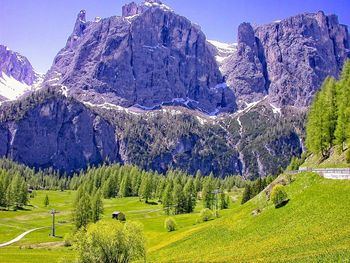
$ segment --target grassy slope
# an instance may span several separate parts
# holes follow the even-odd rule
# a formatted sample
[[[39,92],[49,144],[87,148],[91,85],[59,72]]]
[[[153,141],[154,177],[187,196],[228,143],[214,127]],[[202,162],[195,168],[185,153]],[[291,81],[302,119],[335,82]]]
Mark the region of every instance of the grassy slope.
[[[286,187],[291,200],[284,208],[276,209],[267,202],[264,193],[242,206],[237,203],[233,204],[230,209],[221,212],[221,218],[206,223],[196,224],[196,220],[201,207],[198,206],[195,213],[190,215],[180,215],[175,217],[179,227],[177,231],[168,234],[164,229],[163,224],[165,217],[160,210],[160,205],[147,205],[139,202],[137,198],[132,198],[105,200],[105,220],[110,220],[109,215],[114,211],[122,211],[126,213],[128,220],[140,221],[144,224],[145,234],[147,238],[148,262],[271,262],[294,261],[326,261],[333,262],[340,259],[350,258],[350,228],[349,224],[350,198],[350,182],[326,180],[314,174],[300,174],[292,184]],[[29,234],[22,241],[5,248],[0,248],[0,262],[72,262],[75,255],[71,248],[57,247],[52,242],[48,247],[29,249],[28,247],[38,243],[44,245],[48,242],[63,241],[59,238],[53,239],[48,236],[49,228]],[[7,241],[26,229],[44,225],[50,225],[51,220],[47,213],[49,209],[41,207],[46,192],[39,192],[38,196],[30,202],[38,207],[30,211],[8,212],[0,212],[0,238]],[[71,229],[69,212],[75,192],[49,192],[50,201],[62,213],[58,214],[58,220],[67,220],[66,224],[57,229],[57,235],[63,235]],[[263,212],[257,216],[252,216],[251,212],[258,207],[263,208]],[[8,224],[14,227],[3,227]]]
[[[349,223],[350,197],[350,182],[326,180],[314,174],[302,174],[297,176],[296,180],[286,188],[291,200],[285,207],[276,210],[270,203],[266,206],[261,214],[253,217],[251,213],[256,207],[264,207],[266,203],[264,193],[246,204],[231,211],[229,215],[205,224],[198,225],[181,234],[181,238],[175,241],[171,240],[150,249],[149,258],[156,262],[272,262],[295,261],[326,261],[333,262],[339,259],[350,259],[350,227]]]
[[[61,226],[57,226],[56,234],[60,237],[55,238],[49,237],[50,228],[37,231],[29,234],[20,241],[10,246],[4,248],[0,248],[0,263],[15,262],[73,262],[76,253],[70,248],[62,247],[63,238],[62,237],[73,229],[71,222],[71,211],[75,193],[74,191],[65,192],[53,191],[38,191],[36,197],[30,200],[32,206],[27,207],[29,211],[0,211],[0,243],[11,240],[21,233],[32,228],[44,226],[50,226],[51,222],[49,211],[51,207],[47,208],[43,207],[44,195],[49,194],[50,205],[61,212],[57,215],[56,222],[65,221],[66,223]],[[140,221],[144,226],[145,234],[147,238],[147,247],[155,247],[160,243],[164,243],[175,234],[166,232],[163,225],[166,217],[163,213],[160,205],[148,205],[140,202],[138,198],[125,198],[119,199],[104,200],[104,205],[105,211],[103,220],[113,220],[109,217],[113,211],[122,211],[126,214],[127,220]],[[177,238],[181,238],[181,233],[193,227],[198,217],[199,212],[202,207],[199,203],[194,214],[180,215],[175,216],[179,229],[175,233]],[[222,215],[228,214],[230,210],[225,210]],[[238,191],[235,195],[240,195],[242,191]],[[235,203],[232,207],[239,204]]]
[[[349,150],[350,152],[350,149],[347,149],[347,150],[343,152],[338,150],[337,148],[333,148],[329,157],[330,158],[328,158],[324,160],[320,154],[318,155],[312,155],[306,159],[306,160],[302,166],[302,167],[315,168],[349,168],[350,164],[346,162],[346,155]]]

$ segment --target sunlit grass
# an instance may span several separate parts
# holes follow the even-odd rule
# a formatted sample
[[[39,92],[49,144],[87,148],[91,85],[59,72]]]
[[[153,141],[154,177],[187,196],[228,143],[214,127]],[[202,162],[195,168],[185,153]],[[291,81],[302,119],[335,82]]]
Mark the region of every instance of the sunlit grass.
[[[295,181],[286,188],[290,201],[285,207],[275,209],[271,203],[267,202],[265,192],[242,206],[237,195],[241,195],[241,190],[234,194],[237,201],[227,210],[220,211],[220,218],[204,223],[196,223],[202,206],[199,202],[194,213],[174,216],[178,226],[177,230],[169,233],[164,228],[164,221],[167,216],[163,212],[160,204],[152,205],[140,202],[138,198],[128,198],[104,200],[105,210],[103,220],[111,220],[112,211],[120,211],[126,214],[127,220],[142,222],[144,226],[145,235],[147,240],[147,262],[332,262],[336,261],[345,262],[350,258],[350,227],[349,223],[350,199],[350,181],[328,180],[320,177],[315,174],[301,174],[296,177]],[[51,225],[50,209],[55,207],[59,212],[55,221],[65,222],[57,227],[57,239],[49,236],[50,228],[40,230],[27,235],[23,240],[8,247],[0,248],[0,262],[73,262],[76,253],[70,248],[63,247],[63,236],[67,233],[72,231],[71,213],[75,192],[68,192],[38,191],[36,197],[30,200],[32,207],[28,207],[29,211],[0,211],[0,242],[8,241],[24,231],[31,228]],[[50,199],[50,207],[45,208],[42,203],[47,193]],[[252,211],[258,208],[262,210],[260,214],[253,216]]]

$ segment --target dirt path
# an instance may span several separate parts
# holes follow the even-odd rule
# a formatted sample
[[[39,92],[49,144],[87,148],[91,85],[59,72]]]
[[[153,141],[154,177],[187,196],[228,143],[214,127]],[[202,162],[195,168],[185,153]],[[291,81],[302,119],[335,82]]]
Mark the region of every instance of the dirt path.
[[[0,243],[0,248],[3,247],[7,246],[19,241],[20,240],[25,236],[30,233],[34,231],[46,228],[48,227],[39,227],[41,228],[37,228],[31,229],[21,234],[15,238],[9,241],[4,243]]]

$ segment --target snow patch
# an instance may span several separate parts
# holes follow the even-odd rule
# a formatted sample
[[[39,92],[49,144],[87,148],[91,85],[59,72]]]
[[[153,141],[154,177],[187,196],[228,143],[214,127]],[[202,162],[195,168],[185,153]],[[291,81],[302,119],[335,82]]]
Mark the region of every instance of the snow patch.
[[[230,44],[228,43],[223,43],[218,41],[212,40],[208,40],[208,44],[209,43],[215,47],[217,52],[216,53],[215,58],[218,65],[221,66],[228,57],[229,57],[237,51],[237,43]],[[221,67],[220,70],[222,71]]]
[[[246,107],[243,111],[247,113],[248,112],[254,107],[261,102],[265,100],[268,96],[266,96],[260,100],[250,103],[246,103]]]
[[[68,88],[65,86],[61,86],[61,90],[62,94],[66,97],[68,97]]]
[[[144,5],[148,7],[157,7],[163,10],[164,11],[169,11],[173,12],[173,10],[168,6],[162,3],[153,2],[149,2],[148,1],[144,2]]]
[[[279,108],[270,103],[270,105],[272,108],[273,113],[276,114],[280,114],[281,116],[281,108]]]
[[[123,106],[116,105],[111,103],[105,102],[101,104],[94,104],[90,102],[84,101],[83,100],[83,104],[87,106],[101,108],[109,110],[113,110],[122,111],[124,112],[133,114],[137,115],[140,114],[136,112],[131,110],[132,109],[121,107]]]
[[[205,119],[198,116],[196,116],[196,118],[199,122],[201,125],[205,125],[208,121]]]
[[[27,92],[31,90],[31,86],[17,80],[11,76],[8,76],[4,73],[3,72],[0,78],[0,96],[2,96],[10,100],[14,100],[18,98]]]
[[[125,17],[128,22],[131,23],[131,21],[140,16],[140,14],[137,14],[133,15]]]

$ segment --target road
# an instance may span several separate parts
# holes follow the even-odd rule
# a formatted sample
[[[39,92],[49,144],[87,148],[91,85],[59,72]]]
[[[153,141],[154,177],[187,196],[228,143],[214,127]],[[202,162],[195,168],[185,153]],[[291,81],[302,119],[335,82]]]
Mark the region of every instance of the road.
[[[34,231],[46,228],[48,227],[39,227],[41,228],[37,228],[31,229],[21,234],[15,238],[7,242],[1,244],[0,242],[0,247],[4,247],[12,244],[19,241],[20,240],[25,236],[30,233]]]

